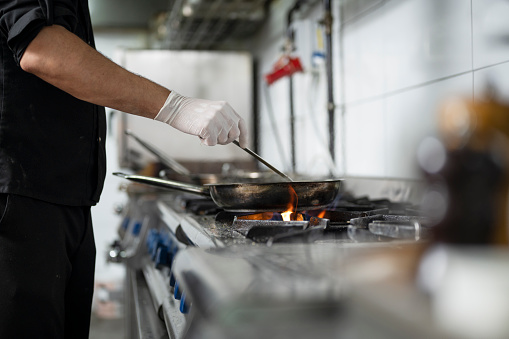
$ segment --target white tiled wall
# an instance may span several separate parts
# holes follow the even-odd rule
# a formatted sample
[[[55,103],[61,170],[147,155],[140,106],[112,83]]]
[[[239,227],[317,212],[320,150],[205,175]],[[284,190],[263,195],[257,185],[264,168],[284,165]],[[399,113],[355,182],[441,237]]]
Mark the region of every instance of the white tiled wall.
[[[361,22],[356,22],[344,28],[343,35],[343,59],[334,58],[333,63],[344,64],[345,87],[344,92],[345,94],[344,99],[346,103],[353,102],[383,94],[385,90],[385,66],[384,43],[385,33],[384,22],[379,16],[369,15]]]
[[[473,46],[473,63],[475,69],[508,61],[509,49],[509,2],[504,0],[472,0]]]
[[[504,98],[509,99],[509,4],[507,0],[408,0],[364,1],[355,7],[351,1],[333,1],[334,28],[333,33],[334,92],[336,106],[336,157],[335,168],[340,176],[413,179],[421,177],[415,162],[416,148],[424,137],[436,133],[438,107],[446,98],[457,95],[468,97],[481,95],[488,81],[494,84]],[[303,11],[295,20],[296,48],[295,54],[301,58],[306,71],[294,78],[295,108],[297,135],[297,171],[307,174],[328,174],[327,165],[321,166],[316,163],[327,164],[327,152],[323,141],[328,142],[325,77],[323,71],[312,72],[310,57],[316,45],[315,24],[324,15],[319,1],[314,8]],[[263,74],[269,72],[284,41],[285,21],[272,18],[253,44],[253,51],[259,62],[260,89],[263,84]],[[271,144],[273,139],[262,90],[260,100],[261,118],[261,154],[277,164],[282,159]],[[272,97],[273,111],[277,113],[279,123],[288,124],[288,81],[282,80],[269,88]],[[290,139],[287,128],[280,126],[278,130],[289,156]],[[285,10],[286,1],[273,1],[279,10]]]
[[[386,83],[385,92],[404,89],[449,76],[453,76],[471,69],[471,26],[470,1],[462,0],[394,0],[372,15],[381,15],[384,48],[382,56],[385,61],[385,75]]]
[[[346,127],[345,134],[345,148],[352,151],[346,152],[345,164],[347,173],[358,173],[359,176],[366,176],[371,177],[385,174],[385,168],[386,150],[384,146],[386,143],[386,120],[385,103],[382,99],[352,106],[346,110],[344,123]]]

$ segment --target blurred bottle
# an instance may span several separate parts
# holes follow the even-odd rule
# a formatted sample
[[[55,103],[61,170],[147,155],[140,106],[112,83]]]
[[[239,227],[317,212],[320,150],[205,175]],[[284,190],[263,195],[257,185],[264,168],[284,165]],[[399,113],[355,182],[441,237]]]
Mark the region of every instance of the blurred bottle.
[[[447,102],[440,111],[440,144],[420,151],[420,164],[425,173],[431,188],[429,192],[428,205],[432,205],[442,201],[442,209],[433,208],[436,217],[435,234],[435,242],[476,245],[485,244],[508,245],[507,205],[508,201],[509,175],[508,157],[509,151],[509,107],[490,99],[485,101],[478,100],[474,102],[454,99]]]

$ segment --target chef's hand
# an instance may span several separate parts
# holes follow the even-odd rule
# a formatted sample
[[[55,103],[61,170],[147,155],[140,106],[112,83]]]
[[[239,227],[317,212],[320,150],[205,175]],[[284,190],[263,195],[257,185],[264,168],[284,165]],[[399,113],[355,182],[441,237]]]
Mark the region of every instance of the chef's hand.
[[[203,144],[211,146],[218,144],[227,144],[239,138],[239,142],[242,147],[247,147],[247,130],[245,122],[233,109],[226,101],[213,101],[186,97],[172,91],[169,95],[165,103],[157,115],[154,119],[160,121],[164,122],[177,129],[185,133],[198,136]]]

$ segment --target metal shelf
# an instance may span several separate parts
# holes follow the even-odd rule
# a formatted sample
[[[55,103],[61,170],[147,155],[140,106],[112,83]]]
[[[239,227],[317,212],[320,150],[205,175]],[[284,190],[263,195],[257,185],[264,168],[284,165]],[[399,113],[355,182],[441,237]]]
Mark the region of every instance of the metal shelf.
[[[160,25],[157,30],[164,36],[163,47],[170,49],[192,49],[196,50],[215,49],[226,44],[232,45],[250,36],[256,32],[265,19],[269,0],[216,0],[212,1],[198,0],[174,0],[164,22],[164,29]]]

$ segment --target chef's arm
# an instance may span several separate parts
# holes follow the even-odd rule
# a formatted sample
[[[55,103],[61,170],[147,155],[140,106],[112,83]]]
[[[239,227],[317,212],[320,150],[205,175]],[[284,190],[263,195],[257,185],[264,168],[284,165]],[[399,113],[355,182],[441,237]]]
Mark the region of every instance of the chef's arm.
[[[61,25],[45,26],[30,43],[23,54],[20,64],[22,69],[37,76],[47,82],[79,99],[99,105],[108,107],[121,111],[162,121],[183,132],[198,136],[206,145],[226,144],[238,138],[242,146],[247,147],[247,130],[244,120],[225,102],[214,101],[184,97],[149,80],[126,70],[105,57]]]
[[[39,77],[49,83],[74,96],[79,99],[125,112],[152,118],[156,116],[169,94],[169,90],[147,79],[129,72],[102,55],[79,38],[61,26],[55,25],[43,28],[27,48],[20,62],[22,69]]]

